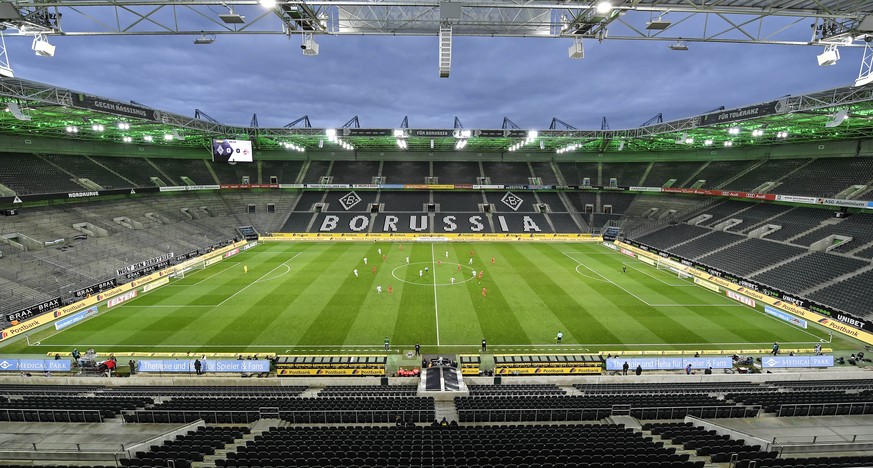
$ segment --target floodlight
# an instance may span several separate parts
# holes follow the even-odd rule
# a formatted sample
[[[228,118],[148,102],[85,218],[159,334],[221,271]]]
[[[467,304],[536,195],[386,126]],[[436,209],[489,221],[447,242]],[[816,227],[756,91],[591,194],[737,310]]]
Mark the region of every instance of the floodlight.
[[[608,1],[604,0],[598,3],[597,2],[596,9],[597,13],[601,14],[605,14],[609,13],[612,9],[613,8],[612,4]]]
[[[685,144],[693,144],[694,142],[694,138],[692,137],[687,137],[684,141]]]
[[[844,121],[848,119],[848,109],[842,109],[835,114],[832,120],[826,123],[824,127],[830,128],[838,126]]]
[[[725,141],[723,145],[725,146],[723,147],[732,147],[733,143],[732,141]]]
[[[667,46],[672,50],[677,51],[685,51],[689,50],[688,43],[687,41],[678,41],[674,43]]]
[[[781,131],[776,134],[777,138],[779,138],[783,139],[788,137],[788,132],[786,131]]]
[[[740,128],[738,127],[731,127],[728,131],[729,134],[732,135],[738,135],[740,132]]]
[[[30,121],[32,116],[23,113],[19,106],[16,102],[8,102],[6,110],[9,112],[18,120],[25,121]]]
[[[538,131],[536,130],[530,130],[529,132],[528,130],[527,138],[532,141],[538,137]]]
[[[433,139],[431,139],[430,142],[430,148],[432,149],[434,148],[434,144],[435,144]]]
[[[583,42],[581,38],[576,38],[571,45],[568,50],[568,56],[572,59],[576,59],[580,60],[584,58],[584,47]]]
[[[234,13],[232,9],[230,9],[229,13],[223,14],[219,14],[219,18],[226,24],[245,24],[245,17],[238,14]]]
[[[838,49],[836,45],[827,45],[822,53],[817,55],[818,65],[821,66],[831,66],[836,64],[840,60],[840,55]]]
[[[752,132],[752,136],[755,137],[759,137],[763,135],[764,134],[764,130],[759,128],[760,129],[754,129]]]
[[[262,7],[266,8],[271,9],[275,7],[277,2],[275,1],[277,0],[260,0],[259,2]]]
[[[164,134],[164,140],[167,141],[172,141],[173,139],[173,135],[171,134]]]
[[[312,34],[305,34],[303,42],[300,47],[303,51],[303,56],[317,56],[319,53],[319,44],[315,40]]]
[[[126,130],[130,129],[130,124],[125,122],[118,122],[117,126],[119,130]]]
[[[404,131],[401,129],[395,129],[393,132],[394,137],[397,138],[401,138],[405,137]]]
[[[337,130],[335,129],[326,129],[325,131],[325,135],[327,136],[329,141],[334,142],[338,141],[337,140]]]
[[[105,130],[105,127],[101,124],[96,124],[92,125],[92,130],[96,132],[101,132]]]
[[[132,142],[132,138],[128,136],[124,136],[122,140],[123,140],[124,143],[130,143]]]
[[[151,142],[153,141],[153,137],[150,135],[144,135],[143,138],[144,141],[147,142]]]
[[[711,146],[713,144],[713,140],[712,139],[708,139],[704,141],[704,145],[707,146]]]
[[[544,141],[541,140],[539,145],[541,150],[544,150],[545,148],[545,146]],[[623,142],[622,143],[623,145]]]
[[[322,139],[320,139],[318,145],[319,148],[323,148],[324,144],[324,140]]]
[[[48,57],[54,57],[56,47],[48,42],[47,37],[43,34],[37,34],[34,38],[32,44],[32,49],[37,56]]]
[[[78,127],[74,126],[67,126],[66,128],[66,132],[69,133],[74,133],[72,134],[78,133]]]
[[[194,44],[197,45],[206,45],[211,44],[215,42],[216,37],[213,33],[209,35],[203,34],[202,35],[194,40]]]
[[[660,17],[657,18],[659,19],[646,22],[646,30],[654,30],[661,31],[666,29],[672,24],[669,20],[665,20]]]

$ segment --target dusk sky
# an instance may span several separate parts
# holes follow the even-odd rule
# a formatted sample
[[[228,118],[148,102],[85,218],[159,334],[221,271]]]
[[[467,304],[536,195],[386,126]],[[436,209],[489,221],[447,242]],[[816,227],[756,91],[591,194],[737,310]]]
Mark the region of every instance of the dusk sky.
[[[699,114],[721,106],[734,107],[772,99],[848,85],[857,77],[862,49],[844,49],[838,65],[820,68],[815,61],[821,47],[768,46],[692,43],[688,52],[671,51],[664,42],[585,40],[585,60],[572,60],[567,57],[568,39],[455,38],[451,78],[438,79],[437,37],[318,37],[320,56],[303,57],[299,37],[265,36],[221,36],[210,46],[194,46],[192,37],[51,37],[58,50],[53,58],[35,57],[30,48],[30,38],[8,37],[6,42],[16,77],[127,101],[133,100],[155,108],[191,116],[196,107],[225,124],[247,125],[255,112],[261,127],[280,127],[307,113],[314,127],[338,127],[357,114],[363,127],[396,128],[407,114],[412,128],[450,128],[456,115],[467,128],[500,128],[504,115],[523,128],[547,128],[553,116],[584,130],[599,128],[602,115],[607,117],[611,129],[637,127],[661,111],[667,120]]]

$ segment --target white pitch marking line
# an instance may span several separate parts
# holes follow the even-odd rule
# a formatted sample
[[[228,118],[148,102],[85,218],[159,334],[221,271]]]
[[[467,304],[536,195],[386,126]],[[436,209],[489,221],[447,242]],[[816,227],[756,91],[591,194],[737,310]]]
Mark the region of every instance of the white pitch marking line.
[[[292,260],[298,256],[300,252],[296,253],[296,254],[265,274],[241,289],[221,302],[215,307],[217,307],[222,305],[237,295],[250,287],[255,284],[259,281],[279,268]]]
[[[231,264],[226,268],[197,282],[190,285],[191,286],[195,286],[216,276],[227,271],[237,265],[235,264]]]
[[[280,278],[285,275],[291,271],[291,267],[286,264],[280,265],[285,267],[286,269],[287,270],[274,277],[267,278],[262,280],[261,279],[254,281],[257,283],[261,283],[271,281]]]
[[[734,346],[753,345],[772,345],[772,342],[725,342],[719,343],[701,342],[699,343],[659,343],[651,344],[629,343],[597,343],[593,344],[600,348],[611,347],[674,347],[725,346],[730,345]],[[255,345],[251,344],[239,346],[238,349],[257,348],[296,349],[303,351],[312,351],[338,349],[348,351],[356,351],[355,347],[364,348],[363,351],[378,350],[384,350],[383,345],[324,345],[320,346],[308,345],[289,345],[285,344],[263,345]],[[114,347],[149,348],[186,348],[185,344],[147,344],[143,345],[123,344],[91,344],[90,347]],[[554,349],[555,344],[507,345],[493,345],[489,343],[489,347],[521,351],[533,349]],[[479,347],[479,344],[456,344],[452,345],[438,345],[442,347],[464,348]],[[558,350],[563,351],[575,349],[589,349],[576,344],[565,344]],[[197,348],[222,348],[226,349],[235,348],[231,345],[198,345]],[[81,344],[53,344],[38,345],[41,346],[73,347],[82,346]],[[780,342],[784,344],[806,344],[821,343],[817,340],[808,342],[800,341]],[[414,344],[394,344],[395,347],[412,347]],[[420,343],[422,347],[437,346],[436,344]]]
[[[651,307],[746,307],[745,305],[739,304],[654,304],[649,302],[618,284],[607,278],[595,270],[569,255],[565,253],[566,256],[578,264],[578,265],[583,267],[602,278],[606,281],[621,289],[641,302]],[[587,275],[581,274],[584,276],[589,277]]]
[[[674,287],[699,287],[694,284],[690,284],[684,281],[683,284],[675,284],[668,282],[649,273],[644,270],[637,267],[637,262],[623,262],[623,264],[660,282],[669,286]]]
[[[748,307],[742,304],[737,304],[733,306],[739,307],[744,307],[764,317],[775,321],[787,325],[787,323],[779,319],[764,312],[760,311],[755,308]],[[822,338],[804,329],[799,330],[815,338]],[[724,297],[719,293],[707,289],[703,289],[703,290],[716,295],[720,297]],[[727,304],[724,306],[732,306],[732,304]],[[612,252],[612,254],[619,254],[616,252]],[[667,307],[667,305],[662,305],[663,307]]]
[[[434,294],[435,320],[436,322],[436,336],[437,346],[441,345],[440,344],[439,326],[438,305],[437,294],[436,271],[436,263],[434,249],[434,245],[435,244],[431,243],[432,257],[432,271]]]

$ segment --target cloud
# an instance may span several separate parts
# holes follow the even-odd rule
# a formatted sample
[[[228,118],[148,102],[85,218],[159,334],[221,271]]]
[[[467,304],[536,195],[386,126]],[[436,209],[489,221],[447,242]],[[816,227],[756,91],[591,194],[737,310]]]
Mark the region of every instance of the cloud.
[[[611,128],[636,127],[661,111],[668,120],[694,115],[722,106],[733,107],[850,84],[855,76],[860,54],[849,50],[835,67],[818,67],[814,61],[819,48],[693,43],[687,52],[670,51],[664,42],[585,41],[585,60],[571,60],[566,56],[570,40],[455,37],[451,78],[439,79],[437,37],[317,37],[322,52],[316,57],[303,57],[299,47],[299,37],[222,35],[210,46],[194,46],[192,37],[156,36],[134,37],[51,37],[58,48],[54,58],[34,57],[25,38],[11,38],[7,41],[17,77],[127,101],[132,100],[167,111],[193,116],[195,107],[224,123],[246,126],[255,112],[262,127],[281,126],[307,113],[318,127],[336,127],[357,114],[365,127],[394,128],[408,114],[411,127],[448,129],[457,115],[467,128],[499,128],[505,115],[523,128],[546,128],[555,116],[579,128],[600,128],[601,117],[606,116]]]

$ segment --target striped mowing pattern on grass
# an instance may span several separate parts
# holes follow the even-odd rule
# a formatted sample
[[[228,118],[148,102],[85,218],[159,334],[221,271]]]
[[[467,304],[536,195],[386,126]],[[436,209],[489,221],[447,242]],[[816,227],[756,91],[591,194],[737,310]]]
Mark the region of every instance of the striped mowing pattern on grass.
[[[391,339],[392,350],[409,349],[418,341],[428,352],[476,350],[483,336],[490,346],[516,350],[585,350],[650,347],[659,349],[723,347],[719,344],[811,343],[828,336],[822,329],[803,330],[746,307],[682,279],[595,244],[553,243],[412,243],[402,244],[382,243],[266,243],[202,271],[197,272],[65,330],[37,332],[30,341],[44,347],[66,347],[170,351],[245,351],[380,350],[385,336]],[[41,352],[20,340],[6,346],[5,352]],[[563,344],[555,346],[555,334],[563,332]],[[473,271],[484,273],[481,279],[473,277]]]

